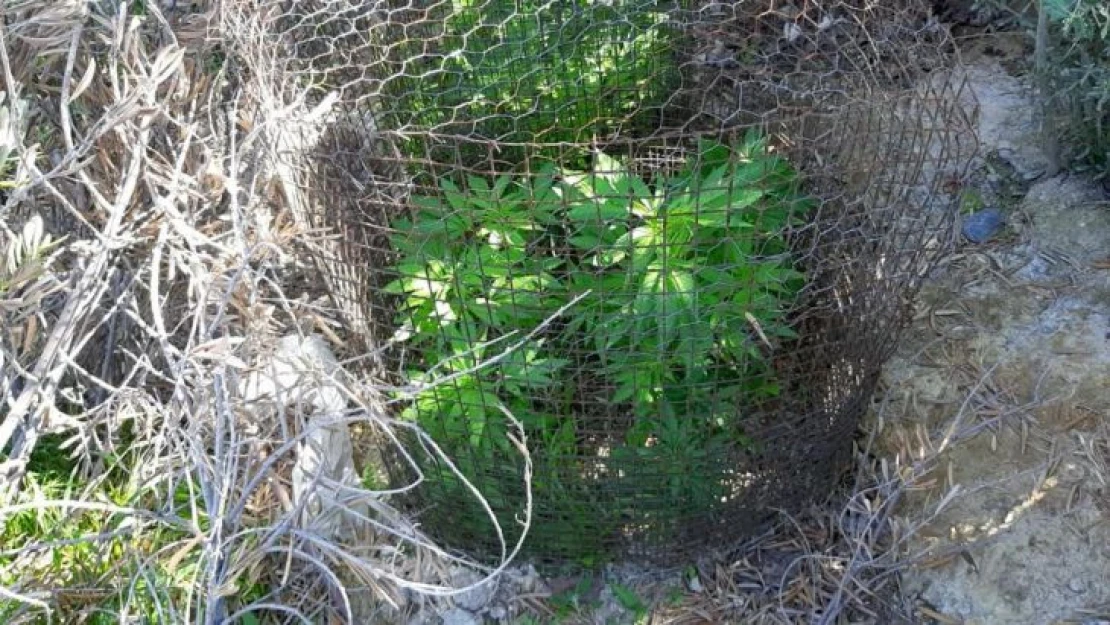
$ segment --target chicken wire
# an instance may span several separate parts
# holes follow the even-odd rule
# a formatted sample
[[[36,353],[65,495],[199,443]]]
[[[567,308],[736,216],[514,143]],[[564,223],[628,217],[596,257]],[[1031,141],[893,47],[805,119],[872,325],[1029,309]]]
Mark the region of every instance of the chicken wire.
[[[237,72],[268,77],[277,101],[292,101],[311,113],[269,130],[284,202],[302,223],[334,236],[307,243],[305,251],[348,324],[349,338],[397,388],[392,404],[397,412],[420,423],[513,533],[530,495],[534,513],[527,545],[540,557],[592,563],[618,556],[668,561],[748,537],[776,510],[794,510],[830,493],[922,277],[952,243],[954,190],[974,150],[965,85],[951,74],[951,42],[923,3],[912,0],[820,2],[488,1],[309,0],[265,3],[228,32],[253,33],[228,51]],[[497,548],[497,536],[468,489],[430,451],[419,464],[426,481],[409,508],[423,527],[450,545],[479,556]],[[523,458],[507,440],[515,418],[527,434],[529,491]],[[390,472],[407,478],[411,468],[391,461]]]

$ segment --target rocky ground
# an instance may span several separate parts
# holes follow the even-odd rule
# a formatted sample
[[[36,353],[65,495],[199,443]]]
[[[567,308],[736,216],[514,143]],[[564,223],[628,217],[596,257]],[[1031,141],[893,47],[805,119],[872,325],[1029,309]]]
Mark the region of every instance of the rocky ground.
[[[976,624],[1102,623],[1110,617],[1110,487],[1107,483],[1110,446],[1110,199],[1101,185],[1077,175],[1044,176],[1046,163],[1033,119],[1029,85],[995,59],[975,53],[966,72],[979,104],[978,128],[981,158],[964,193],[967,223],[976,224],[985,212],[1000,216],[974,226],[977,243],[969,240],[923,290],[918,317],[899,354],[886,368],[886,382],[894,399],[882,437],[890,454],[914,448],[925,431],[956,420],[961,428],[981,427],[977,435],[945,452],[931,488],[916,493],[901,515],[908,520],[925,516],[942,495],[957,486],[960,494],[916,536],[914,549],[950,553],[945,547],[964,546],[963,557],[926,561],[903,576],[906,597],[920,607],[921,622]]]

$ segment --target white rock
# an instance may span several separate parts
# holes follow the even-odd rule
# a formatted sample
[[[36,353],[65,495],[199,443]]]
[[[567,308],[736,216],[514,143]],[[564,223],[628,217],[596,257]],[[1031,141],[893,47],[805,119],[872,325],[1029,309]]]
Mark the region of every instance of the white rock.
[[[485,582],[453,597],[455,605],[470,611],[479,611],[485,608],[493,598],[496,590],[496,579]],[[459,568],[452,577],[453,584],[457,589],[475,585],[482,581],[485,577],[472,570]]]
[[[453,608],[448,610],[440,615],[442,625],[480,625],[480,622],[474,614],[460,608]]]
[[[701,593],[705,590],[697,575],[693,575],[687,579],[687,583],[690,591],[694,593]]]
[[[801,28],[795,22],[785,22],[783,28],[783,36],[788,42],[793,43],[802,36],[803,32]]]
[[[548,592],[547,588],[539,574],[532,563],[523,566],[507,569],[504,573],[505,582],[509,585],[519,594],[540,593]]]
[[[294,502],[304,502],[301,525],[325,536],[338,538],[342,534],[344,521],[351,506],[340,502],[336,485],[359,487],[360,478],[354,464],[353,447],[347,424],[338,421],[347,407],[347,402],[341,390],[339,378],[343,372],[335,356],[321,337],[290,335],[281,338],[268,361],[256,364],[253,371],[240,382],[240,394],[254,412],[275,411],[280,407],[289,408],[304,419],[306,431],[297,448],[297,461],[292,471]],[[364,506],[356,506],[358,514],[367,514]]]
[[[249,402],[274,401],[311,408],[314,413],[338,413],[345,409],[347,404],[335,378],[341,371],[338,361],[324,340],[318,336],[300,337],[296,335],[289,335],[280,339],[270,362],[261,364],[241,382],[240,389],[242,397]]]

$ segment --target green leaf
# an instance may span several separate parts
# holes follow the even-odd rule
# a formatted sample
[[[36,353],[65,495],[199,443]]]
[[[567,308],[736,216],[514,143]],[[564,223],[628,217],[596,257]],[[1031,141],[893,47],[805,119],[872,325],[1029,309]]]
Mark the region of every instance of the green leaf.
[[[628,316],[622,313],[606,318],[604,322],[599,325],[594,333],[596,350],[605,358],[607,351],[612,349],[628,336],[634,326],[633,322],[629,320]]]
[[[601,151],[595,152],[595,160],[594,171],[596,175],[603,176],[612,179],[623,176],[623,167],[618,161]]]
[[[616,219],[627,218],[629,211],[628,201],[608,199],[610,200],[585,200],[577,203],[567,211],[567,215],[571,220],[576,222],[601,223]]]
[[[505,377],[522,385],[520,386],[542,388],[548,386],[553,382],[553,376],[562,368],[569,364],[569,360],[556,358],[531,360],[524,358],[523,354],[518,351],[505,367]]]
[[[680,329],[684,326],[691,326],[696,323],[696,296],[694,279],[689,273],[682,271],[672,271],[665,274],[663,285],[664,292],[661,299],[663,305],[659,307],[663,320],[659,325],[660,330],[659,345],[666,348],[679,336]]]
[[[491,192],[491,197],[502,197],[511,183],[511,178],[507,173],[497,178]]]
[[[614,596],[623,608],[639,616],[645,613],[647,610],[645,603],[635,592],[627,587],[617,583],[611,583],[610,588]]]
[[[642,201],[649,202],[655,197],[649,188],[642,179],[634,175],[628,175],[624,178],[628,181],[628,192],[632,197]]]
[[[693,159],[693,163],[696,164],[701,172],[707,172],[728,162],[732,156],[732,151],[726,146],[718,142],[708,139],[701,139],[699,142],[699,151],[697,156]]]
[[[568,238],[569,242],[576,247],[583,250],[592,251],[601,245],[602,241],[600,237],[592,234],[582,234]]]
[[[475,191],[481,194],[489,194],[490,188],[485,179],[477,176],[467,176],[467,184],[471,191]]]
[[[631,399],[636,389],[635,384],[629,383],[619,385],[611,400],[616,403],[624,402]]]
[[[444,207],[439,198],[430,196],[415,196],[412,200],[414,205],[423,211],[435,216],[445,212]],[[393,226],[398,229],[404,229],[411,228],[413,224],[408,220],[401,220]]]
[[[611,401],[625,404],[632,420],[625,434],[626,447],[613,448],[614,457],[680,464],[692,471],[706,461],[714,431],[736,427],[738,408],[779,390],[744,313],[753,315],[769,338],[790,338],[794,333],[783,317],[807,277],[793,267],[779,230],[798,218],[797,175],[754,134],[734,146],[702,142],[703,162],[690,161],[679,176],[657,176],[651,187],[609,156],[597,155],[592,174],[568,173],[557,183],[553,164],[539,178],[470,177],[462,190],[444,179],[438,196],[413,200],[421,209],[412,221],[398,220],[392,242],[401,259],[386,291],[406,297],[397,319],[410,325],[413,377],[436,378],[473,367],[497,347],[470,351],[478,342],[530,331],[576,294],[593,291],[529,344],[511,353],[496,366],[420,395],[402,414],[419,420],[455,454],[473,446],[475,463],[505,447],[502,404],[520,418],[542,457],[580,454],[573,404],[579,384],[568,379],[567,369],[612,387]],[[487,101],[506,100],[502,115],[527,89],[514,94],[503,65],[485,53],[470,55]],[[713,495],[713,488],[694,486],[682,475],[663,481],[684,503]],[[581,85],[626,84],[595,75],[589,64],[570,58],[563,63],[581,73]],[[537,465],[537,493],[561,492],[559,480]],[[567,46],[539,36],[535,28],[511,36],[533,36],[554,55]],[[610,49],[598,58],[619,65],[623,53]],[[529,94],[548,99],[553,91],[536,87]],[[661,445],[644,446],[648,436],[660,437]],[[536,130],[501,128],[499,135]],[[473,11],[493,24],[492,13]],[[517,53],[536,43],[519,44]]]
[[[640,290],[637,294],[633,304],[632,311],[638,318],[642,318],[652,314],[656,311],[657,295],[663,290],[663,276],[661,272],[658,268],[653,268],[645,272],[640,284]]]
[[[457,414],[465,420],[466,428],[469,434],[470,444],[475,447],[481,446],[490,426],[498,420],[500,401],[496,395],[481,388],[461,388],[458,393],[460,410]],[[473,385],[477,386],[477,382],[472,380]]]
[[[653,227],[636,228],[637,234],[633,237],[632,254],[632,271],[634,275],[642,274],[652,264],[658,262],[658,256],[662,250],[658,247],[659,239],[659,234]]]
[[[1076,3],[1076,0],[1041,0],[1041,6],[1046,12],[1049,18],[1054,21],[1064,21],[1071,15],[1072,10]]]

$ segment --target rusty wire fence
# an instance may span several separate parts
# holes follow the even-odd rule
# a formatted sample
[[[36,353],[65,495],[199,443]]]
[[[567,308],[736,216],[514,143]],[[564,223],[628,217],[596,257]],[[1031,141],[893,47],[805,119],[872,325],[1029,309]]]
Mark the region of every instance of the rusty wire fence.
[[[954,187],[975,150],[965,86],[946,71],[955,64],[951,40],[917,0],[798,2],[458,0],[309,0],[271,3],[225,32],[252,32],[250,49],[228,42],[227,54],[242,75],[267,76],[277,100],[303,94],[313,114],[268,130],[283,191],[279,197],[304,225],[334,235],[305,247],[346,320],[350,339],[396,387],[389,403],[397,414],[421,424],[511,530],[528,497],[522,460],[508,437],[517,421],[527,434],[534,519],[527,544],[543,558],[596,562],[619,556],[669,560],[742,538],[757,529],[773,509],[793,510],[830,493],[922,277],[952,241]],[[464,482],[428,454],[417,463],[426,481],[410,508],[424,528],[455,547],[477,555],[498,543]],[[395,476],[412,468],[386,460]]]

